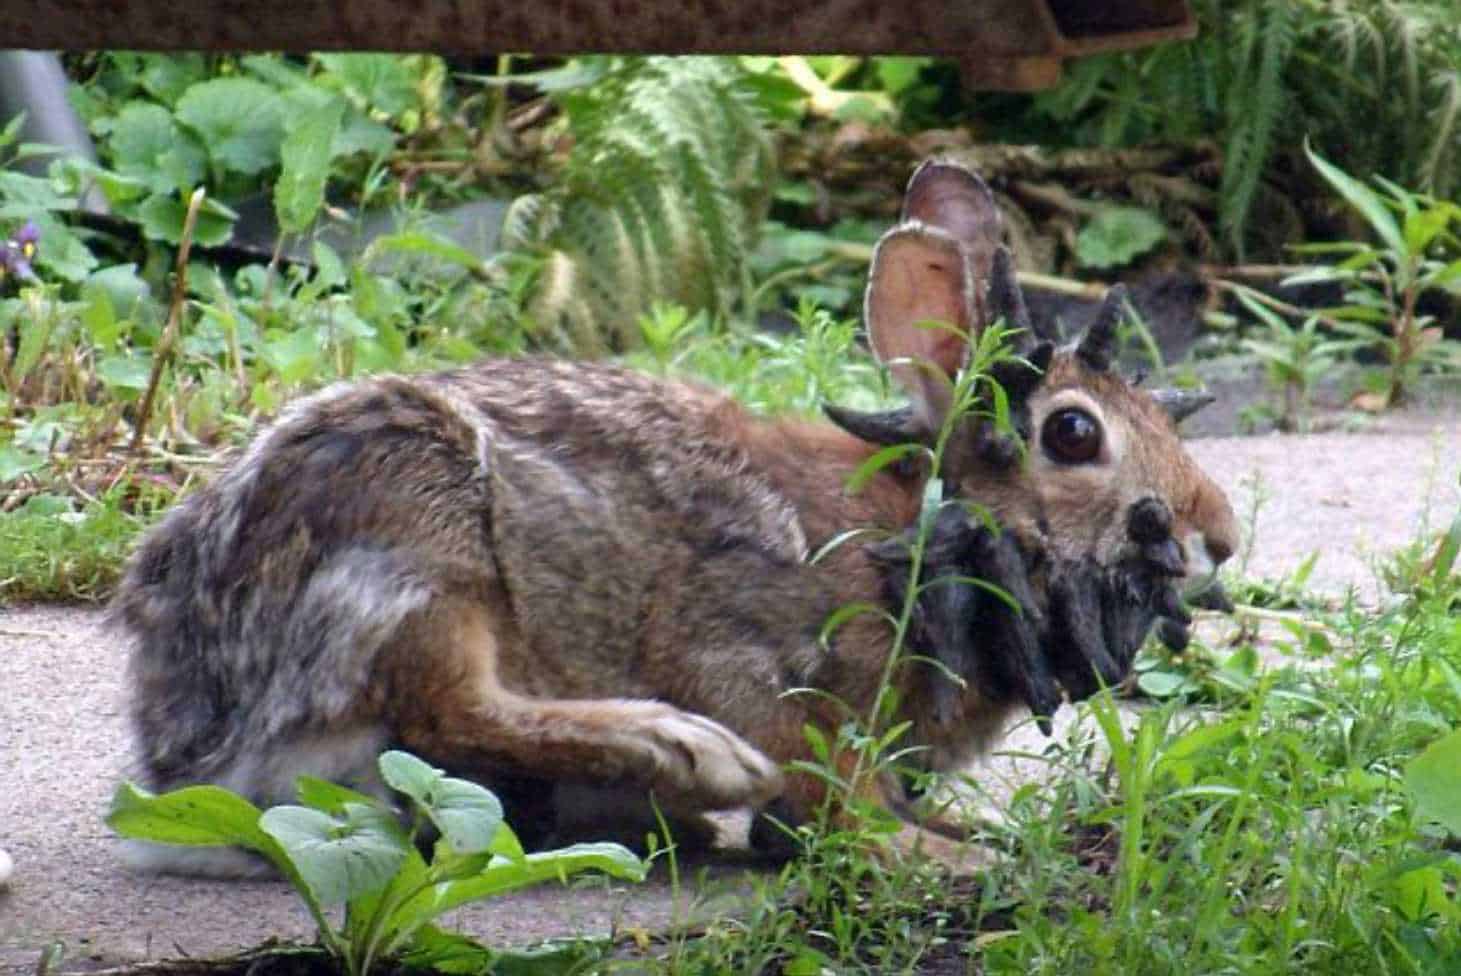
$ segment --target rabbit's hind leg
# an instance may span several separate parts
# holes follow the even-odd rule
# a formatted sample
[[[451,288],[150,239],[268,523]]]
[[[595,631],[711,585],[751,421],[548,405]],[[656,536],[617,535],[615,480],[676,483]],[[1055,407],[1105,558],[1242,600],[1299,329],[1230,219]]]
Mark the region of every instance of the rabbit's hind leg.
[[[406,623],[383,662],[387,712],[395,737],[403,746],[448,769],[488,781],[495,775],[527,776],[548,781],[637,786],[650,790],[667,811],[686,812],[763,805],[781,790],[780,772],[773,762],[739,736],[713,720],[658,701],[529,697],[504,687],[498,676],[498,655],[533,653],[522,642],[500,593],[441,596]]]

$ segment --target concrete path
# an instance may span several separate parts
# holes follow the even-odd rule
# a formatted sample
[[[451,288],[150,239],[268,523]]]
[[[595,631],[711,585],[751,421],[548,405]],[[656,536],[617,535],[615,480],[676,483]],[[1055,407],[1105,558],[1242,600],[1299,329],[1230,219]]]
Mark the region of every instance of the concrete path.
[[[0,893],[0,974],[33,973],[43,947],[57,939],[67,946],[63,972],[149,959],[215,955],[256,945],[269,938],[308,938],[311,929],[307,916],[284,885],[269,882],[231,883],[131,877],[121,867],[116,843],[100,820],[113,787],[129,764],[121,686],[124,651],[93,609],[33,607],[0,610],[0,846],[14,858],[14,875]],[[1321,553],[1310,584],[1335,593],[1353,585],[1367,601],[1382,596],[1371,563],[1420,535],[1446,526],[1461,504],[1461,412],[1387,417],[1364,433],[1198,440],[1190,445],[1198,460],[1228,491],[1253,533],[1245,568],[1250,575],[1275,578],[1291,573],[1312,551]],[[521,943],[555,935],[609,931],[612,926],[662,927],[678,909],[663,877],[639,887],[600,884],[533,890],[461,913],[451,924],[489,942]],[[1039,764],[994,758],[984,770],[992,781],[1039,776]],[[740,869],[723,865],[712,870],[711,884],[734,884]],[[1007,744],[1014,749],[1039,749],[1043,740],[1021,731]]]

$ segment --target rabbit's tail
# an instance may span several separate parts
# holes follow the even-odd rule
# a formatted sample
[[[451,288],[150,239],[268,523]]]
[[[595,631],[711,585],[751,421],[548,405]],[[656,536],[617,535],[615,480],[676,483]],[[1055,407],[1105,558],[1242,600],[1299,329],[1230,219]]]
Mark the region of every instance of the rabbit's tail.
[[[410,616],[429,611],[436,588],[410,552],[358,544],[324,556],[294,594],[265,606],[240,606],[214,620],[198,598],[182,599],[162,588],[128,594],[132,602],[148,601],[148,611],[127,617],[136,645],[131,659],[132,715],[142,782],[158,791],[204,782],[226,787],[262,805],[293,801],[297,776],[307,774],[368,790],[374,787],[375,756],[388,744],[380,699],[370,691],[378,658]],[[246,603],[275,600],[272,595],[255,593],[243,598]]]
[[[218,646],[191,641],[186,608],[173,618],[178,626],[139,634],[132,664],[135,697],[131,705],[138,749],[136,779],[155,793],[206,782],[229,789],[263,808],[296,801],[296,780],[307,774],[384,798],[386,792],[377,775],[376,758],[390,743],[389,732],[368,687],[375,659],[406,616],[429,604],[428,588],[393,552],[352,549],[324,561],[279,620],[248,613],[251,622]],[[274,870],[260,857],[235,848],[181,846],[128,841],[123,851],[124,862],[133,871],[226,878],[268,877]],[[195,660],[206,648],[212,663]]]

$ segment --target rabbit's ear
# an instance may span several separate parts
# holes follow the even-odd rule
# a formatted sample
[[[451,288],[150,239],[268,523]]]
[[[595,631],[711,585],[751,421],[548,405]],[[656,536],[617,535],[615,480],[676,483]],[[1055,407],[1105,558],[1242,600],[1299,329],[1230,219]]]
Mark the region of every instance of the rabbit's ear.
[[[873,350],[911,396],[917,419],[928,430],[938,430],[952,402],[952,383],[969,356],[969,334],[974,322],[973,279],[966,251],[947,232],[914,221],[897,226],[882,237],[874,251],[865,300],[865,320]]]
[[[975,282],[985,282],[990,279],[992,261],[1002,239],[1002,218],[990,189],[982,179],[966,167],[950,160],[932,159],[920,165],[911,178],[905,193],[902,214],[902,222],[917,221],[945,232],[967,250]],[[976,302],[982,301],[982,295],[976,294]]]
[[[989,281],[1001,237],[1001,219],[992,194],[982,180],[960,164],[933,159],[921,165],[910,180],[904,199],[902,222],[883,237],[874,253],[865,304],[866,321],[873,349],[911,395],[917,420],[927,430],[937,430],[950,406],[952,382],[969,357],[971,334],[992,320],[985,310],[984,282]]]

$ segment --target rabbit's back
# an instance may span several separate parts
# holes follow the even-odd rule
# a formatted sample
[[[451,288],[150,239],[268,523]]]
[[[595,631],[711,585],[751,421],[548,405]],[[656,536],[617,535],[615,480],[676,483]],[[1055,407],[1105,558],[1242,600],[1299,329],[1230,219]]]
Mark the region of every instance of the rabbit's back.
[[[815,665],[815,630],[838,597],[804,560],[807,544],[795,509],[755,466],[735,434],[747,422],[739,406],[717,394],[607,366],[518,360],[482,362],[461,370],[413,378],[383,377],[331,388],[293,406],[215,481],[179,505],[143,542],[124,580],[116,608],[136,641],[132,660],[133,714],[147,780],[157,788],[199,781],[222,782],[261,798],[287,793],[297,762],[260,771],[249,757],[280,755],[279,741],[327,754],[336,740],[350,744],[318,773],[356,781],[368,775],[370,749],[392,740],[390,690],[381,686],[381,654],[427,654],[398,640],[404,624],[449,595],[506,607],[513,638],[496,649],[497,676],[515,693],[542,697],[659,699],[713,714],[757,689],[773,696]],[[688,667],[687,644],[741,660]]]

